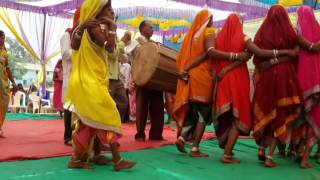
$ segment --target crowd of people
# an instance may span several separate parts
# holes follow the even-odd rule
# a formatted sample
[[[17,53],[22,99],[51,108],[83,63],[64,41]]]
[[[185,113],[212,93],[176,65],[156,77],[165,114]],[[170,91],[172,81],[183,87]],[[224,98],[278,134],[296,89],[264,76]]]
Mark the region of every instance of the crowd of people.
[[[320,26],[311,7],[306,6],[300,7],[297,12],[297,26],[293,25],[285,8],[277,4],[270,8],[266,17],[253,39],[244,33],[242,17],[237,13],[231,13],[219,31],[213,27],[213,14],[207,9],[201,10],[196,16],[182,44],[177,60],[177,67],[180,74],[175,95],[159,90],[136,86],[131,75],[131,65],[139,48],[148,42],[152,42],[153,28],[151,21],[145,20],[139,26],[140,36],[132,41],[132,33],[127,31],[121,39],[117,37],[116,18],[110,0],[85,0],[81,7],[76,10],[72,28],[67,29],[61,40],[62,60],[58,61],[55,69],[54,82],[55,91],[54,100],[55,107],[64,114],[65,128],[64,143],[73,146],[73,155],[67,167],[72,168],[93,169],[92,164],[106,164],[113,161],[115,171],[134,167],[137,163],[125,160],[120,156],[118,139],[122,136],[121,124],[132,121],[136,123],[137,132],[133,138],[137,141],[146,141],[145,128],[149,118],[151,126],[148,139],[159,141],[163,140],[164,114],[166,109],[170,120],[176,121],[177,133],[176,148],[182,153],[187,153],[186,143],[191,141],[192,147],[188,155],[195,158],[210,156],[200,150],[199,146],[207,124],[213,123],[220,147],[225,151],[221,161],[227,164],[240,163],[233,150],[239,136],[253,136],[259,148],[257,157],[267,167],[274,167],[278,164],[272,159],[277,146],[281,155],[292,156],[301,160],[300,168],[312,168],[309,158],[312,148],[319,143],[320,131]],[[8,66],[8,58],[4,44],[4,35],[0,31],[1,64],[0,83],[0,134],[8,102],[8,79],[10,79],[15,90],[16,87]],[[253,77],[254,88],[250,88],[250,76],[247,63],[252,57],[255,67]],[[102,145],[108,145],[112,153],[112,159],[107,158],[101,154]],[[320,158],[320,145],[315,157]]]

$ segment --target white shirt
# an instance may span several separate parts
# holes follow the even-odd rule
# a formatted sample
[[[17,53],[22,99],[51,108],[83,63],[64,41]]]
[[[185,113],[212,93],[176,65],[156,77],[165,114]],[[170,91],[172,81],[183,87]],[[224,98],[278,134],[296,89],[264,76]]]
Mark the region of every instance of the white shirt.
[[[62,95],[62,102],[66,102],[64,101],[68,86],[71,72],[72,67],[72,63],[71,59],[72,55],[71,40],[70,34],[67,32],[66,31],[62,37],[61,37],[60,41],[60,45],[62,57],[63,74],[63,78]]]
[[[136,38],[135,40],[130,43],[130,45],[128,45],[125,49],[125,53],[131,56],[132,56],[134,52],[137,48],[141,46],[141,45]],[[144,41],[147,42],[149,41],[146,37],[142,36],[138,37],[140,38]]]
[[[131,71],[131,67],[129,63],[125,63],[121,64],[120,62],[119,66],[120,64],[120,79],[123,84],[124,84],[124,88],[127,89],[129,88],[129,78]]]

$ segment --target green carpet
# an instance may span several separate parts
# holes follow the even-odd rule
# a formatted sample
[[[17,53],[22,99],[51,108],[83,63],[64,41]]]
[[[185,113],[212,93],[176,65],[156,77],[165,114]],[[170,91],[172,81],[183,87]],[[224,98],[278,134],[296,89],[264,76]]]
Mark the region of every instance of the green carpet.
[[[313,161],[314,169],[301,170],[298,164],[290,159],[280,159],[276,157],[275,160],[281,165],[273,169],[264,168],[257,160],[256,155],[257,151],[256,146],[253,140],[240,140],[237,145],[234,152],[243,162],[239,165],[223,165],[219,160],[222,155],[222,150],[218,148],[217,141],[204,141],[201,147],[203,151],[210,154],[210,158],[198,159],[191,158],[185,155],[180,154],[176,151],[175,146],[167,146],[157,149],[151,149],[126,153],[123,154],[124,158],[131,160],[137,161],[138,165],[133,169],[120,172],[114,172],[111,165],[107,166],[98,166],[93,170],[72,170],[65,168],[70,157],[54,158],[41,160],[0,163],[0,179],[16,179],[20,180],[29,179],[52,179],[65,180],[74,179],[79,180],[92,179],[148,179],[153,178],[153,180],[159,179],[163,180],[172,179],[181,179],[185,180],[192,179],[232,180],[237,180],[241,179],[246,180],[313,180],[320,180],[320,165]]]
[[[52,120],[61,119],[60,115],[56,114],[40,114],[24,113],[19,113],[15,114],[11,113],[7,113],[6,118],[6,120]]]

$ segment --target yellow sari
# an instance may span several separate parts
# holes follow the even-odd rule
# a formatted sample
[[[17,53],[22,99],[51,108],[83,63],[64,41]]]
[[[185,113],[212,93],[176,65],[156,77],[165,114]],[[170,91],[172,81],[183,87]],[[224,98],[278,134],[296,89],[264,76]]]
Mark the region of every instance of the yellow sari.
[[[107,51],[103,48],[95,44],[91,39],[88,32],[86,30],[82,37],[80,49],[77,51],[73,51],[72,56],[73,62],[71,76],[66,98],[74,107],[74,112],[81,118],[81,122],[91,127],[121,134],[121,120],[115,103],[109,93],[108,90],[109,67],[107,57]],[[109,0],[85,0],[81,7],[80,25],[89,19],[95,17],[107,3]]]
[[[5,119],[6,113],[8,109],[9,99],[9,84],[8,77],[6,69],[6,67],[8,63],[8,54],[6,50],[4,49],[1,50],[0,59],[0,131]]]

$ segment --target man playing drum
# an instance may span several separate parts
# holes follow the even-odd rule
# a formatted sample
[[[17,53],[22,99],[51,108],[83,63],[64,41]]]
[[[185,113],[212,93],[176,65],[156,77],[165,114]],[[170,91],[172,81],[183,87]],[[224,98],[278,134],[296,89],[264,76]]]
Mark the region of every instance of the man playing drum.
[[[163,130],[164,120],[164,112],[163,91],[155,90],[143,87],[139,86],[141,87],[137,87],[136,98],[136,122],[137,132],[134,138],[138,141],[145,141],[145,128],[147,120],[148,114],[150,114],[151,122],[151,128],[149,134],[149,139],[154,140],[163,140],[162,134]],[[140,24],[139,29],[141,36],[132,42],[130,46],[128,46],[126,50],[128,54],[135,54],[135,51],[142,45],[147,42],[151,42],[150,38],[152,37],[153,33],[153,27],[151,21],[144,21]],[[140,75],[143,76],[143,74]]]

